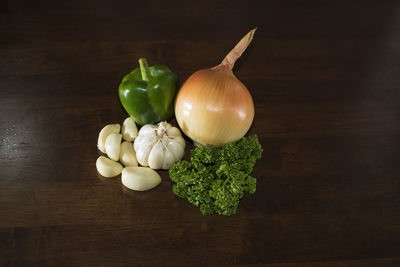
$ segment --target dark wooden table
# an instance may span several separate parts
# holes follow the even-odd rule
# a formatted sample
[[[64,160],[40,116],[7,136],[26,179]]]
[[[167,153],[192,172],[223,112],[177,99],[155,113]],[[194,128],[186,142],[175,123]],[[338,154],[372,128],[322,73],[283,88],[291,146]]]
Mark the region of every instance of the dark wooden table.
[[[107,266],[134,265],[167,266],[266,264],[274,266],[400,266],[400,3],[396,1],[202,1],[194,3],[169,1],[7,1],[0,2],[0,266]],[[252,175],[257,178],[257,193],[244,197],[235,216],[203,216],[196,207],[173,195],[167,172],[161,172],[162,184],[149,192],[135,192],[124,188],[119,178],[104,179],[96,172],[95,161],[100,154],[96,147],[98,131],[108,123],[121,123],[127,115],[119,103],[117,88],[122,77],[137,66],[138,57],[147,57],[151,64],[166,64],[184,80],[195,70],[216,65],[242,36],[254,26],[258,27],[253,43],[235,67],[236,76],[247,85],[254,99],[256,116],[250,133],[257,133],[265,150]]]

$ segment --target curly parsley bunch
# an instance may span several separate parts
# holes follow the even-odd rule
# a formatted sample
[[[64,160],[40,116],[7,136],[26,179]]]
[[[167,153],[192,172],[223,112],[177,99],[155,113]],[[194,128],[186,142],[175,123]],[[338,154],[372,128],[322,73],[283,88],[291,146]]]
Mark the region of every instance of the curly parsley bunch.
[[[202,145],[192,150],[190,161],[180,161],[176,163],[170,168],[169,173],[170,178],[173,183],[173,191],[178,197],[187,198],[190,203],[200,207],[202,214],[211,214],[215,213],[223,215],[230,215],[235,214],[240,200],[243,196],[245,192],[252,194],[256,191],[256,179],[250,176],[256,161],[261,158],[262,148],[256,135],[245,137],[236,143],[229,143],[218,149],[209,149]]]

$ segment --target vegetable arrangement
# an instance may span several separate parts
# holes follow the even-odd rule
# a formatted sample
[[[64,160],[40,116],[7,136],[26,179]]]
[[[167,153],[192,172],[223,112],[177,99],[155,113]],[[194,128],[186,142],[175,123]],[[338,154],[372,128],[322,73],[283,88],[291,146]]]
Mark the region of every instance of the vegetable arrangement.
[[[254,120],[254,104],[248,89],[234,75],[232,71],[235,62],[247,48],[253,38],[256,28],[246,34],[220,64],[212,68],[200,70],[192,74],[178,91],[178,77],[168,67],[161,65],[149,67],[146,58],[139,58],[139,66],[123,78],[118,90],[121,104],[130,116],[124,122],[121,129],[120,124],[109,124],[100,131],[98,139],[98,149],[108,156],[99,156],[96,162],[97,171],[104,177],[113,177],[121,175],[122,184],[131,190],[142,191],[150,190],[161,183],[161,177],[155,170],[160,169],[169,170],[169,177],[173,184],[172,190],[178,197],[185,198],[191,203],[199,207],[203,214],[231,215],[236,213],[239,202],[246,192],[252,194],[256,191],[256,179],[250,175],[257,160],[261,158],[262,149],[256,135],[244,137]],[[165,122],[173,116],[174,112],[179,126],[186,135],[191,138],[197,147],[190,152],[190,161],[181,160],[185,150],[185,141],[179,129]],[[138,132],[136,123],[142,126]]]

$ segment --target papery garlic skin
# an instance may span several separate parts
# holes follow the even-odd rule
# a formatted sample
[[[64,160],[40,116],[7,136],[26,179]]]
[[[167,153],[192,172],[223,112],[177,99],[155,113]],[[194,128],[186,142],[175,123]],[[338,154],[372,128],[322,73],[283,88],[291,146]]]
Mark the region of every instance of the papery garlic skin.
[[[153,169],[161,169],[168,170],[172,165],[183,157],[185,148],[185,141],[178,128],[172,126],[166,122],[160,122],[159,124],[155,125],[148,124],[143,126],[139,131],[134,143],[134,149],[136,153],[136,158],[140,165],[144,166],[148,166]]]

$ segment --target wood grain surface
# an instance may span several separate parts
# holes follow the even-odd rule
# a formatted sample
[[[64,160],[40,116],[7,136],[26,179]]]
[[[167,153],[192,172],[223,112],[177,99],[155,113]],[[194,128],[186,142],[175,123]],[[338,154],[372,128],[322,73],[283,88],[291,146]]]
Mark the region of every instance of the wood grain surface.
[[[148,266],[265,265],[277,267],[322,266],[400,266],[400,3],[396,1],[187,1],[44,1],[2,0],[0,8],[0,266]],[[96,147],[98,132],[108,123],[122,123],[127,116],[119,102],[117,89],[122,77],[136,67],[138,57],[146,57],[150,64],[166,64],[184,81],[193,71],[217,65],[241,37],[256,25],[257,29],[253,43],[235,66],[235,74],[249,89],[255,101],[255,118],[249,134],[257,133],[265,150],[252,175],[257,178],[257,193],[243,197],[235,216],[202,216],[198,208],[172,194],[168,172],[161,172],[162,184],[149,192],[132,192],[121,184],[120,177],[105,179],[96,172],[95,162],[100,153]],[[187,139],[188,150],[193,147]]]

